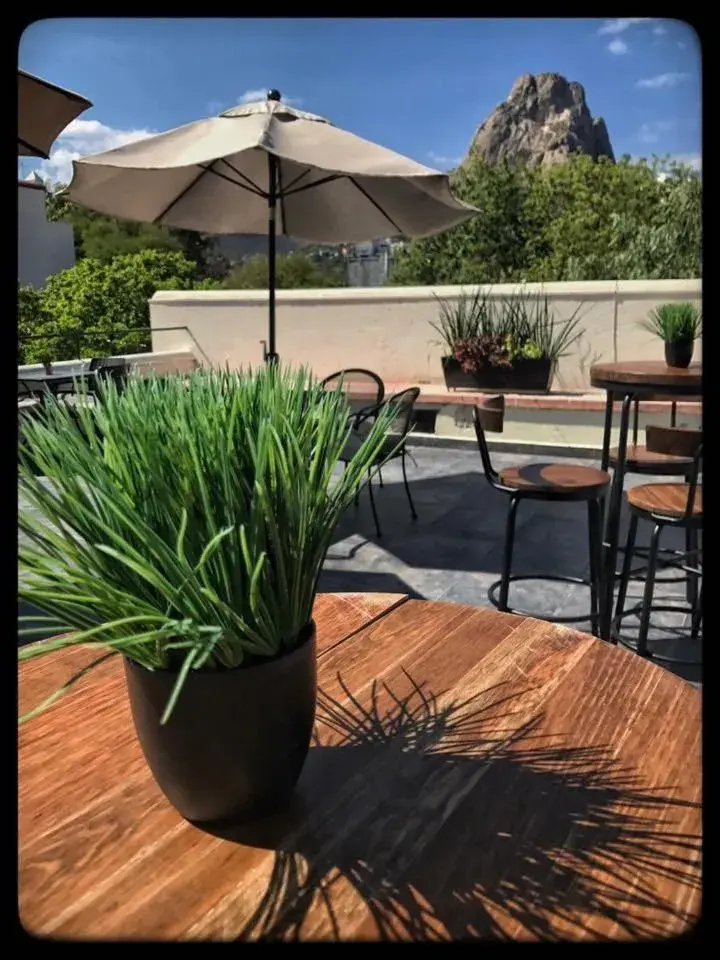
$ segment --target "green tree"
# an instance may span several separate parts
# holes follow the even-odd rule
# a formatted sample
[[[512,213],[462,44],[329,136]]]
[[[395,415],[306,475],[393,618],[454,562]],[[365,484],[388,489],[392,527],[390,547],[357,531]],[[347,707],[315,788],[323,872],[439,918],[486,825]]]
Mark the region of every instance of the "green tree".
[[[479,216],[443,234],[413,243],[398,255],[389,282],[395,285],[493,283],[524,281],[547,282],[569,280],[671,278],[699,276],[701,247],[701,179],[695,170],[655,158],[633,164],[627,156],[617,163],[577,155],[564,164],[532,168],[502,164],[490,167],[479,157],[450,175],[456,195],[480,209]]]
[[[300,251],[276,256],[276,288],[281,289],[321,288],[345,286],[343,267],[333,262],[321,263],[305,253]],[[236,265],[221,284],[228,289],[266,289],[269,283],[268,260],[266,256],[258,254]]]
[[[149,300],[157,289],[190,289],[200,284],[197,265],[178,252],[155,250],[144,250],[137,253],[118,256],[107,262],[91,259],[82,259],[73,267],[53,275],[44,289],[31,293],[21,288],[19,322],[23,362],[30,363],[49,358],[60,360],[85,356],[144,351],[150,348],[149,321]],[[42,334],[42,339],[21,340],[27,333]]]
[[[207,235],[194,231],[165,227],[154,224],[118,219],[82,207],[70,201],[62,184],[48,189],[46,201],[47,216],[50,221],[64,220],[72,224],[77,259],[88,258],[107,262],[115,257],[151,249],[180,252],[197,265],[200,275],[215,277],[226,274],[228,264],[215,253],[213,240]]]

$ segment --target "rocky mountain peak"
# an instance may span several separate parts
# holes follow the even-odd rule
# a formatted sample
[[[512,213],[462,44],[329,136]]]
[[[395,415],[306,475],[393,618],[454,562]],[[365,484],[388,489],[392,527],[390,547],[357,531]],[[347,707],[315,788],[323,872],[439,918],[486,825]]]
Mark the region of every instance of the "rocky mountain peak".
[[[489,163],[496,163],[506,159],[510,162],[523,162],[530,165],[551,164],[567,160],[570,155],[576,153],[586,154],[597,160],[601,155],[615,161],[607,128],[602,118],[593,118],[587,105],[584,89],[580,83],[569,81],[557,73],[542,73],[536,75],[524,74],[515,81],[509,95],[478,128],[473,138],[468,156],[480,155]]]

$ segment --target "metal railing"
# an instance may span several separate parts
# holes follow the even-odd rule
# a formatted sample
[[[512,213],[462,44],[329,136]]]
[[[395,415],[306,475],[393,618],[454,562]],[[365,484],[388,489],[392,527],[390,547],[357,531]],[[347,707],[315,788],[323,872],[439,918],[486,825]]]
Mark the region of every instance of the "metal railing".
[[[181,330],[187,333],[202,359],[207,363],[211,363],[192,332],[187,326],[157,327],[130,327],[115,331],[109,331],[105,329],[86,328],[82,331],[18,335],[18,344],[21,345],[26,342],[40,340],[69,340],[75,345],[77,352],[76,356],[70,359],[82,360],[84,346],[91,337],[101,337],[111,345],[107,349],[106,356],[115,355],[130,356],[143,352],[152,352],[151,348],[147,351],[138,350],[133,353],[123,351],[118,354],[114,353],[118,343],[133,333],[145,333],[150,341],[153,333],[177,331]],[[63,362],[58,359],[53,362]]]

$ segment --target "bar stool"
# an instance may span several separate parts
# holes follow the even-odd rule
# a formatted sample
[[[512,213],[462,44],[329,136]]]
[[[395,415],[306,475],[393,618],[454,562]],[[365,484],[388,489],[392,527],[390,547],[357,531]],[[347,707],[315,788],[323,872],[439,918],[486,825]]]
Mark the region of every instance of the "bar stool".
[[[654,483],[639,485],[627,491],[625,495],[631,514],[618,596],[611,631],[611,640],[633,649],[639,654],[658,661],[685,665],[699,665],[700,659],[692,660],[662,655],[648,650],[648,636],[651,614],[655,612],[682,610],[676,605],[654,604],[654,596],[660,537],[666,525],[693,531],[693,548],[677,563],[695,585],[702,576],[702,565],[697,547],[697,534],[702,528],[703,517],[701,473],[702,457],[702,435],[700,431],[685,431],[695,435],[693,465],[689,481],[678,483]],[[643,599],[626,611],[625,604],[638,526],[641,519],[651,521],[654,525],[648,550],[647,569]],[[687,612],[691,614],[690,638],[692,642],[697,642],[702,621],[702,591],[693,590],[688,593],[689,602]],[[640,624],[637,639],[635,642],[620,630],[625,617],[640,613]],[[687,562],[688,557],[695,560],[694,565]]]
[[[539,614],[508,607],[509,583],[530,580],[541,580],[582,584],[590,587],[591,609],[589,615],[544,617],[547,621],[568,623],[590,620],[592,633],[599,636],[601,556],[603,500],[608,490],[610,477],[607,472],[587,466],[548,462],[537,463],[495,471],[492,465],[485,432],[503,432],[505,404],[503,396],[489,398],[473,409],[473,421],[486,479],[493,488],[508,495],[509,499],[501,578],[489,588],[488,599],[501,611],[533,616]],[[587,505],[590,579],[556,575],[512,575],[512,562],[517,508],[522,500],[538,500],[556,502],[585,501]]]
[[[677,426],[677,398],[663,395],[651,395],[633,399],[632,434],[627,446],[623,473],[655,476],[682,477],[688,481],[692,470],[693,460],[692,453],[688,454],[683,437],[689,430]],[[639,420],[640,404],[649,401],[671,402],[670,426],[650,425],[646,426],[646,444],[639,444]],[[696,531],[691,528],[686,528],[685,552],[669,548],[660,549],[657,558],[658,568],[671,570],[682,564],[685,554],[697,549]],[[635,547],[634,556],[646,562],[631,571],[630,579],[643,579],[647,569],[647,548]],[[677,583],[687,580],[682,576],[656,576],[656,582]],[[609,452],[609,465],[616,470],[618,463],[618,450],[615,446]],[[688,578],[688,601],[692,599],[695,581]],[[701,401],[701,397],[688,397],[686,401]],[[621,574],[617,572],[616,581],[620,580]],[[618,552],[623,554],[624,548],[620,547]]]

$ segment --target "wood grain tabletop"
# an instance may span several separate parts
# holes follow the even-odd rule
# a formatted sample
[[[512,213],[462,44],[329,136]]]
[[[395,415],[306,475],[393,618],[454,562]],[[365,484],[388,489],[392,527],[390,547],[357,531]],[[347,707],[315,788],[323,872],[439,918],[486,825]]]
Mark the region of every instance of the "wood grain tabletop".
[[[623,388],[642,388],[646,392],[656,389],[670,395],[687,395],[700,394],[702,387],[702,363],[692,363],[686,368],[670,367],[663,361],[623,361],[593,364],[590,368],[590,381],[592,386],[616,390],[621,393]]]
[[[315,741],[289,807],[255,824],[211,834],[187,823],[167,803],[149,773],[133,731],[119,658],[105,662],[48,710],[19,728],[19,915],[26,932],[64,940],[274,940],[658,940],[688,932],[699,918],[701,841],[700,693],[689,684],[636,655],[565,627],[493,610],[381,595],[318,596],[318,705]],[[20,668],[20,709],[33,707],[94,654],[85,648],[24,662]]]

